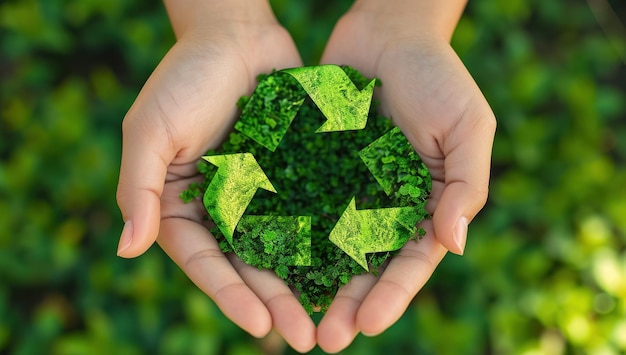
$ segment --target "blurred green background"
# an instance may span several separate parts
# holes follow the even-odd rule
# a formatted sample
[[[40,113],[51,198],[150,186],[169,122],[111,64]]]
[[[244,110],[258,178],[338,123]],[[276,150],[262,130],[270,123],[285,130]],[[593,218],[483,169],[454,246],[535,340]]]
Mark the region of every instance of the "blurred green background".
[[[498,119],[490,201],[472,224],[465,257],[448,255],[401,320],[381,336],[371,338],[359,337],[345,354],[413,353],[418,354],[617,354],[626,352],[626,7],[625,1],[587,0],[478,0],[470,2],[452,43],[488,99]],[[148,76],[175,40],[162,5],[159,1],[87,0],[3,0],[0,9],[0,353],[23,354],[256,354],[288,354],[293,352],[273,336],[256,341],[227,320],[207,297],[197,290],[157,246],[133,261],[114,256],[122,223],[114,198],[121,150],[121,120]],[[271,1],[282,23],[291,31],[307,65],[316,63],[335,21],[351,2]]]

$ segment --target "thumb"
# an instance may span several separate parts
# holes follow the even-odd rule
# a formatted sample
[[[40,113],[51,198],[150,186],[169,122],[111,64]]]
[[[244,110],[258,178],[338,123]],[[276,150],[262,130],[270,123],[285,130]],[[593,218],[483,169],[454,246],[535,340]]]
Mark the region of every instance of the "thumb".
[[[160,218],[160,200],[164,185],[168,166],[175,155],[169,141],[167,131],[163,123],[147,122],[140,120],[145,115],[133,115],[132,107],[122,126],[122,155],[117,194],[117,201],[125,223],[119,242],[117,254],[122,257],[135,257],[145,252],[155,241],[159,232]]]
[[[492,147],[495,130],[495,119],[486,102],[482,106],[488,108],[480,110],[467,110],[458,123],[448,135],[443,143],[445,182],[441,195],[433,213],[433,219],[434,231],[437,238],[448,250],[456,254],[462,255],[466,244],[468,225],[485,204],[487,200]]]

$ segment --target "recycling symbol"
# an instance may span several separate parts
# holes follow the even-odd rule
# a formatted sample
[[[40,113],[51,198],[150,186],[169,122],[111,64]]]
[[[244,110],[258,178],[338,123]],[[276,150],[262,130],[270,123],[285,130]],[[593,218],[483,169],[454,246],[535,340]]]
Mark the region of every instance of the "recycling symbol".
[[[256,230],[262,249],[271,254],[279,236],[288,241],[290,250],[278,263],[290,266],[314,266],[312,235],[316,221],[326,217],[307,214],[282,215],[274,213],[250,213],[249,206],[260,194],[282,194],[281,183],[270,178],[256,157],[262,154],[268,156],[280,149],[281,144],[299,118],[298,114],[306,100],[310,99],[326,120],[310,134],[316,138],[324,140],[324,135],[357,134],[366,128],[376,82],[372,80],[359,90],[342,67],[334,65],[322,65],[281,70],[265,77],[250,98],[234,128],[237,137],[243,137],[256,145],[252,151],[219,153],[202,157],[205,161],[218,168],[204,190],[203,203],[214,224],[230,247],[240,256],[245,253],[235,242],[237,238],[246,239],[248,231]],[[424,205],[430,191],[430,174],[398,127],[392,127],[356,152],[357,159],[372,176],[383,201],[396,201],[398,205],[379,208],[361,208],[357,205],[368,198],[361,196],[343,196],[342,212],[326,237],[332,244],[360,265],[364,271],[369,271],[367,254],[399,250],[410,239],[420,233],[416,226],[426,215]],[[271,94],[259,92],[262,83],[274,80],[281,75],[297,82],[298,88],[286,98],[274,98]],[[260,118],[255,103],[274,99],[280,107],[280,115],[271,112]],[[319,172],[310,173],[310,182],[305,187],[312,191],[324,184],[315,182],[314,178],[333,167],[320,164]],[[280,169],[282,179],[290,178],[299,159],[295,158]],[[414,156],[419,165],[393,164]],[[341,185],[340,176],[326,184]],[[418,179],[425,188],[415,187]],[[320,162],[329,157],[318,156]],[[419,171],[416,177],[411,171]],[[315,150],[307,153],[314,155]]]

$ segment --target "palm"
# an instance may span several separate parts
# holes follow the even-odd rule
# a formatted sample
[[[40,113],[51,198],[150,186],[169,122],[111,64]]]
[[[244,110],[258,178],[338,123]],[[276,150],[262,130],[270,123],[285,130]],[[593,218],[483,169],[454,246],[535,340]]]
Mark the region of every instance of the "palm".
[[[201,156],[209,149],[217,148],[233,125],[237,115],[236,103],[240,96],[250,94],[254,87],[257,75],[279,68],[300,66],[299,55],[290,38],[281,28],[276,28],[276,33],[266,33],[260,41],[252,43],[245,49],[230,42],[222,43],[178,43],[160,65],[176,67],[176,70],[158,68],[169,77],[155,79],[167,86],[165,90],[157,91],[161,95],[154,99],[159,102],[158,107],[163,110],[170,143],[175,145],[176,154],[167,168],[167,176],[162,198],[161,210],[162,218],[181,218],[201,223],[205,214],[199,202],[186,206],[178,196],[197,176],[197,164]],[[190,57],[189,53],[197,53]]]

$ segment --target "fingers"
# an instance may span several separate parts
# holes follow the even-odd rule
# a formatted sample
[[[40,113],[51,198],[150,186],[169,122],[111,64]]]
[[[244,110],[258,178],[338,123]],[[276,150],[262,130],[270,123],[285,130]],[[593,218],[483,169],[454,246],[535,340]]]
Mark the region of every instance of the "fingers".
[[[418,242],[409,242],[392,260],[378,279],[370,274],[357,276],[347,285],[340,289],[324,317],[318,326],[317,337],[318,343],[323,350],[330,353],[336,353],[347,347],[353,340],[359,332],[369,336],[377,335],[383,332],[400,318],[414,297],[427,281],[447,252],[446,248],[442,246],[434,234],[431,222],[424,224],[427,234]]]
[[[315,345],[315,326],[287,285],[269,270],[261,271],[244,263],[234,256],[227,257],[221,252],[217,243],[204,226],[193,221],[181,218],[167,218],[162,221],[160,236],[158,242],[163,249],[199,288],[211,298],[228,318],[255,337],[264,337],[274,327],[290,346],[300,352],[309,352]]]
[[[430,277],[439,263],[443,258],[447,251],[438,241],[433,234],[432,225],[423,226],[428,232],[418,243],[410,241],[390,262],[378,281],[364,299],[356,315],[356,326],[364,334],[370,336],[380,334],[400,318],[416,294],[424,285]]]
[[[174,157],[167,144],[167,137],[158,137],[158,129],[138,126],[142,123],[137,120],[125,120],[123,128],[123,140],[122,159],[117,194],[117,199],[125,224],[118,247],[118,255],[124,257],[135,257],[146,251],[155,241],[158,233],[160,216],[160,199],[163,189],[169,161]]]
[[[310,351],[316,345],[315,330],[315,325],[300,303],[296,298],[288,286],[270,270],[260,270],[244,263],[238,258],[233,255],[229,255],[229,259],[246,284],[250,287],[265,305],[269,311],[271,315],[273,326],[276,330],[292,348],[302,353]]]
[[[327,353],[336,353],[347,347],[354,339],[359,331],[356,322],[356,315],[363,300],[376,282],[378,278],[371,274],[357,275],[346,285],[341,288],[337,293],[332,303],[324,316],[318,326],[317,335],[317,340],[320,347]]]
[[[197,286],[212,299],[225,315],[244,330],[256,337],[262,337],[268,334],[272,326],[272,316],[262,301],[246,284],[219,248],[218,244],[205,227],[195,222],[180,218],[167,218],[162,221],[160,235],[158,241],[160,246]]]
[[[468,224],[482,208],[487,201],[492,147],[495,128],[495,120],[485,101],[484,102],[476,107],[471,107],[448,134],[443,145],[443,152],[445,156],[445,186],[442,191],[433,215],[434,230],[438,240],[451,252],[462,255],[465,247]]]

